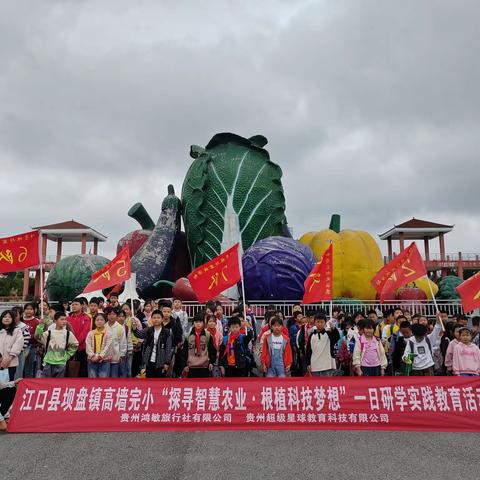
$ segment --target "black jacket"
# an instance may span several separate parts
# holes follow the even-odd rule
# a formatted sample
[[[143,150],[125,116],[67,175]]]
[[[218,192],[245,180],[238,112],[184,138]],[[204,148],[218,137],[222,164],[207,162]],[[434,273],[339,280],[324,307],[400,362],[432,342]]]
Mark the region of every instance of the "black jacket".
[[[155,362],[157,368],[161,368],[165,365],[169,365],[171,363],[174,351],[174,340],[171,330],[162,326],[162,329],[157,340]],[[144,339],[144,342],[142,346],[143,350],[143,354],[142,355],[144,364],[146,365],[151,361],[151,357],[154,345],[154,326],[141,330],[134,330],[134,334],[137,338]]]

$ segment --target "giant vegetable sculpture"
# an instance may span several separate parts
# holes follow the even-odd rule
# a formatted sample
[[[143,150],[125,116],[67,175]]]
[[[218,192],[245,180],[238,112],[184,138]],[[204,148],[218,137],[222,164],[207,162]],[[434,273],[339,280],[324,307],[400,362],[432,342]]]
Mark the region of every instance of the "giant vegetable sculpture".
[[[154,285],[157,281],[171,279],[175,280],[174,276],[175,268],[175,259],[179,256],[184,257],[189,254],[181,249],[181,201],[175,194],[173,186],[168,185],[168,194],[163,201],[160,215],[156,225],[149,237],[132,258],[131,265],[132,271],[136,273],[137,292],[141,298],[157,298],[163,294]]]
[[[128,212],[128,216],[135,219],[140,224],[141,228],[130,232],[119,240],[117,246],[117,254],[128,244],[130,257],[133,257],[143,244],[147,241],[155,227],[155,224],[141,202],[140,202],[133,205]]]
[[[381,252],[376,242],[370,234],[364,231],[340,230],[340,215],[332,215],[329,229],[316,232],[310,232],[303,235],[299,241],[311,247],[317,258],[321,257],[332,241],[333,245],[333,262],[334,266],[333,283],[333,297],[341,297],[358,298],[364,300],[374,300],[376,292],[370,282],[373,277],[383,266],[383,262]]]
[[[317,260],[310,248],[293,239],[278,236],[264,239],[259,241],[245,252],[242,260],[245,284],[246,297],[250,300],[297,300],[303,298],[304,288],[304,282]]]
[[[182,188],[183,216],[190,255],[193,269],[207,262],[239,241],[241,249],[245,250],[263,238],[278,235],[284,235],[286,230],[285,201],[281,180],[282,174],[281,168],[270,160],[268,152],[263,148],[268,141],[264,136],[257,136],[247,139],[231,133],[222,133],[214,136],[205,149],[192,145],[190,155],[195,159],[189,169]]]
[[[438,286],[439,287],[438,292],[437,298],[443,300],[455,300],[460,298],[460,296],[456,290],[456,287],[461,284],[463,280],[457,276],[453,275],[449,275],[441,279]]]
[[[49,274],[46,283],[47,294],[50,301],[57,301],[65,299],[70,300],[82,293],[84,289],[91,279],[91,275],[109,263],[108,259],[104,257],[96,255],[73,255],[64,258],[57,263]]]

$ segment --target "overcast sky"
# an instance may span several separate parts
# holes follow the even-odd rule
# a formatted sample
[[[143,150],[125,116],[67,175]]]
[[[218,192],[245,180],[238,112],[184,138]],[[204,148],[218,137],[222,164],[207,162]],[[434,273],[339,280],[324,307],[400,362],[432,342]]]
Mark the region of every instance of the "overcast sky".
[[[307,231],[327,228],[331,213],[341,213],[344,228],[362,229],[377,235],[412,217],[456,225],[446,239],[447,251],[480,252],[480,213],[478,209],[480,122],[479,1],[365,1],[166,1],[24,1],[0,2],[0,237],[23,232],[34,226],[73,219],[90,226],[110,237],[99,253],[112,258],[119,238],[137,226],[126,214],[132,204],[141,200],[156,222],[168,183],[174,183],[178,196],[190,162],[190,144],[206,145],[215,133],[228,131],[247,137],[257,134],[266,135],[271,159],[282,167],[288,220],[296,238]],[[439,251],[436,240],[431,251]],[[55,254],[51,243],[48,254]]]

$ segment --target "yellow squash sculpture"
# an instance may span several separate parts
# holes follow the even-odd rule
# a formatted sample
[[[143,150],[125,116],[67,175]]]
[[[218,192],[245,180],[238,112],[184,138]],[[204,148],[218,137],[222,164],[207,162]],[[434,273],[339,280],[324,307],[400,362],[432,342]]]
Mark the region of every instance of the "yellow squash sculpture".
[[[344,230],[340,231],[340,215],[332,215],[329,229],[316,232],[309,232],[300,237],[300,242],[310,247],[318,258],[321,258],[328,246],[333,242],[333,262],[334,266],[333,283],[333,297],[345,297],[366,300],[375,300],[376,291],[371,284],[371,280],[384,264],[382,255],[379,246],[369,233],[362,231]]]
[[[340,230],[340,215],[332,215],[329,229],[316,232],[307,232],[298,240],[312,249],[317,258],[321,258],[328,246],[333,242],[333,260],[334,266],[333,297],[343,297],[374,301],[377,293],[371,284],[371,280],[384,265],[383,258],[379,246],[371,235],[364,231]],[[429,282],[435,296],[438,291],[438,286],[426,278],[421,278],[415,281],[416,286],[426,293],[428,300],[432,299]]]

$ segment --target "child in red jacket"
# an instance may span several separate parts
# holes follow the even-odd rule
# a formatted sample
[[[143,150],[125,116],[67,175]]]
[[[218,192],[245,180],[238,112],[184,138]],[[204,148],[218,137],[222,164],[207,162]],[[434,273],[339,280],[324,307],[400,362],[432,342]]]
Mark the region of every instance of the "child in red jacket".
[[[263,339],[262,356],[262,365],[267,377],[286,377],[290,370],[293,359],[289,336],[283,333],[283,321],[278,317],[274,317],[271,321],[270,326],[271,330],[271,334],[265,334]]]

